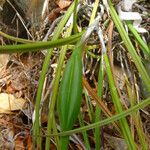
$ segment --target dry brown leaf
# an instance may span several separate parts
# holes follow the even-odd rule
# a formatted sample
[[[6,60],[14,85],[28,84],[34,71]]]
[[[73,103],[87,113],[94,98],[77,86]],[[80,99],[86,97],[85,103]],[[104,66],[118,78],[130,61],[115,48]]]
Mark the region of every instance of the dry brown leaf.
[[[19,136],[18,136],[15,141],[15,150],[25,150],[25,147],[23,141],[23,137]]]
[[[27,141],[28,150],[32,150],[33,148],[32,141],[32,137],[29,135],[28,134]]]
[[[9,59],[10,55],[8,54],[0,54],[0,70],[4,67],[6,66],[9,61]]]
[[[21,110],[24,106],[26,102],[26,100],[22,98],[16,98],[11,94],[4,93],[0,93],[0,113],[11,113],[11,111]]]
[[[55,8],[57,9],[52,10],[48,17],[49,18],[49,22],[50,20],[51,22],[55,20],[58,16],[58,15],[60,12],[60,8]]]
[[[67,7],[72,3],[70,2],[72,1],[68,0],[63,1],[65,0],[60,0],[56,1],[56,4],[62,9],[63,9]]]

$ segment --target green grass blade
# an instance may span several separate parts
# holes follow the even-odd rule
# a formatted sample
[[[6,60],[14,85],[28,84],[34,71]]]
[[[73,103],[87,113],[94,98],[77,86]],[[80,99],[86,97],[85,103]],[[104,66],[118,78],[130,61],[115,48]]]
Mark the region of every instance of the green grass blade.
[[[99,4],[99,0],[95,0],[94,6],[92,12],[90,19],[89,25],[91,25],[93,22],[95,18],[96,14]]]
[[[1,31],[0,30],[0,35],[6,38],[7,39],[9,39],[16,42],[25,43],[33,43],[34,41],[20,38],[15,37],[7,34]]]
[[[88,133],[87,135],[86,131],[83,131],[82,133],[85,145],[86,149],[89,150],[90,150],[90,145],[88,137]],[[86,126],[84,124],[83,115],[82,117],[82,112],[81,110],[78,116],[80,125],[82,127]]]
[[[135,28],[133,26],[131,22],[132,21],[126,21],[126,23],[129,29],[132,33],[134,37],[137,41],[145,54],[150,58],[150,50],[147,44],[142,40],[140,36],[137,32]]]
[[[134,121],[135,127],[137,131],[137,136],[139,139],[140,144],[141,142],[142,148],[144,150],[148,150],[148,144],[145,137],[145,133],[144,133],[141,120],[140,115],[140,113],[139,112],[135,112],[131,117],[133,118],[132,120]],[[131,105],[132,108],[136,103],[137,98],[135,89],[133,87],[129,82],[127,78],[126,81],[127,79],[126,83],[127,82],[126,86],[127,84],[127,90],[129,98]]]
[[[54,110],[57,97],[59,84],[60,79],[63,66],[64,62],[65,55],[67,50],[67,45],[66,45],[62,47],[59,58],[58,63],[57,62],[58,66],[57,67],[55,76],[52,88],[52,92],[53,90],[52,95],[50,101],[49,107],[48,118],[47,131],[47,135],[51,134],[52,124],[54,116]],[[72,25],[70,25],[66,31],[67,32],[63,35],[66,37],[70,36],[70,35],[72,31]],[[50,140],[50,137],[47,137],[46,140],[46,146],[47,148]]]
[[[102,60],[102,62],[105,66],[108,79],[109,87],[111,95],[115,108],[116,112],[118,113],[122,112],[122,108],[121,101],[119,97],[117,89],[115,83],[112,73],[109,60],[107,55],[107,51],[105,45],[103,36],[101,28],[99,26],[98,30],[98,34],[102,47],[102,51],[103,53],[101,58]],[[119,120],[120,126],[121,131],[124,137],[129,149],[133,149],[134,150],[135,148],[135,144],[132,136],[126,119],[125,118],[121,118],[123,119]]]
[[[147,88],[147,89],[150,93],[150,78],[147,72],[144,67],[140,58],[136,52],[136,51],[133,46],[123,26],[121,21],[116,12],[111,2],[111,0],[108,0],[109,7],[111,16],[115,24],[115,25],[119,32],[121,37],[124,42],[125,46],[127,47],[127,49],[131,56],[139,72],[144,83]]]
[[[52,39],[52,41],[44,42],[37,42],[25,44],[12,45],[0,46],[0,53],[17,53],[30,52],[37,51],[49,48],[53,48],[62,46],[70,43],[74,43],[78,41],[81,36],[84,32],[83,30],[83,32],[75,34],[75,35],[62,39]]]
[[[59,134],[52,134],[49,136],[65,136],[73,134],[83,132],[81,131],[85,131],[96,128],[97,127],[101,127],[109,124],[116,121],[121,119],[129,115],[131,115],[135,112],[149,105],[150,105],[150,97],[146,99],[141,101],[140,103],[118,114],[103,120],[92,124],[88,125],[84,127],[78,128],[73,130],[57,133]]]
[[[123,110],[122,111],[121,101],[118,95],[114,80],[112,74],[108,58],[107,54],[104,55],[104,59],[106,66],[106,71],[108,78],[109,85],[112,98],[113,102],[115,106],[116,110],[117,113],[121,113]],[[135,144],[129,128],[127,121],[125,118],[123,118],[119,120],[120,126],[121,131],[125,139],[129,149],[133,150],[136,149],[135,146]]]
[[[40,77],[39,84],[37,92],[35,108],[35,120],[33,126],[33,130],[34,140],[36,141],[37,145],[41,146],[39,145],[41,142],[41,138],[37,135],[40,135],[40,111],[39,113],[40,109],[41,95],[42,94],[43,86],[45,78],[48,68],[50,60],[53,50],[54,49],[50,49],[47,54],[44,61],[41,74]],[[58,26],[55,31],[54,34],[54,36],[52,40],[54,40],[58,39],[61,32],[62,31],[65,24],[72,13],[73,12],[74,4],[74,2],[69,8],[68,10],[58,25]],[[48,143],[46,149],[49,150],[50,141],[46,142]]]
[[[90,96],[89,96],[87,91],[84,87],[84,93],[87,107],[88,111],[88,114],[90,122],[93,122],[94,120],[94,113],[93,106],[92,105]]]
[[[103,88],[104,74],[104,68],[102,64],[102,60],[101,58],[100,65],[99,73],[98,80],[98,95],[101,99],[102,98]],[[102,144],[101,143],[101,135],[100,137],[101,134],[100,129],[102,128],[98,127],[99,128],[95,128],[95,135],[94,133],[96,142],[95,145],[95,149],[98,150],[100,149]],[[95,122],[96,122],[100,121],[101,115],[101,108],[100,110],[99,106],[96,106]]]
[[[75,33],[73,34],[78,33],[77,22],[77,8],[79,0],[75,0],[75,5],[73,15],[73,31]]]

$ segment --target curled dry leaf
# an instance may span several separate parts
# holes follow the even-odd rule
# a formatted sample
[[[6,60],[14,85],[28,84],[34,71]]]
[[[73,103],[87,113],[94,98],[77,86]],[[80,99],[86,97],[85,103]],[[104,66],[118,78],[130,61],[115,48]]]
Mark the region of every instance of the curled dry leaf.
[[[11,111],[14,111],[23,109],[24,106],[26,102],[26,100],[22,98],[16,98],[11,94],[4,93],[0,93],[0,113],[11,113]]]

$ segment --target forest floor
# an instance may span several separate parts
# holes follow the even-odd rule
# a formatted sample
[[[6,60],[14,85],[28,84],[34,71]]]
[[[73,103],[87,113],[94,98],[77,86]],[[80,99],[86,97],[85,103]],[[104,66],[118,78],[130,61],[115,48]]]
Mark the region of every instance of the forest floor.
[[[48,49],[43,49],[42,51],[10,54],[0,54],[0,134],[0,149],[14,149],[18,150],[29,149],[33,149],[32,129],[33,125],[33,121],[37,92],[39,84],[40,74],[43,66],[43,62],[47,53]],[[23,8],[12,0],[8,1],[0,2],[0,14],[0,27],[2,32],[12,36],[34,41],[48,41],[52,39],[55,30],[62,17],[68,9],[72,2],[71,0],[63,1],[61,0],[49,2],[43,16],[41,16],[41,7],[32,3],[30,7],[28,3],[24,8],[25,10],[29,9],[26,14],[22,9]],[[150,93],[145,88],[138,71],[131,57],[124,46],[119,33],[114,24],[103,3],[100,0],[96,15],[97,16],[102,13],[102,8],[104,11],[100,23],[106,43],[111,39],[111,50],[109,50],[109,58],[116,86],[117,91],[118,91],[123,109],[126,110],[132,105],[130,98],[137,99],[132,103],[137,103],[142,100],[150,97]],[[96,108],[97,104],[95,98],[97,96],[98,88],[101,48],[97,33],[93,32],[87,42],[88,48],[87,53],[83,54],[84,72],[84,79],[87,79],[83,85],[87,88],[83,91],[90,94],[83,94],[82,103],[81,105],[82,109],[83,124],[87,125],[93,122],[92,118],[96,113]],[[54,48],[54,49],[45,78],[42,95],[42,110],[41,125],[44,134],[48,119],[48,104],[52,91],[53,80],[55,77],[60,48]],[[101,127],[101,147],[106,150],[123,150],[127,149],[127,145],[113,123],[105,126]],[[140,34],[143,40],[150,47],[150,6],[149,1],[144,0],[138,2],[133,6],[133,10],[139,13],[142,17],[140,25],[146,32]],[[83,0],[77,14],[77,21],[78,31],[82,31],[88,27],[92,11],[94,4],[94,0]],[[147,106],[139,111],[139,123],[143,132],[148,145],[150,145],[150,106]],[[116,113],[115,107],[111,97],[107,75],[104,75],[103,87],[103,93],[101,97],[105,105],[113,115]],[[84,137],[81,132],[80,134],[74,134],[70,139],[69,149],[80,149],[78,150],[86,149],[86,144],[82,141],[85,141]],[[144,62],[146,70],[150,75],[150,61],[141,50],[138,44],[129,31],[129,35],[138,54]],[[128,118],[128,122],[130,126],[130,130],[139,149],[143,149],[138,137],[135,120],[132,117]],[[95,148],[94,130],[88,130],[87,135],[88,141],[91,149]],[[19,42],[13,41],[0,34],[0,39],[1,45],[20,44]],[[69,47],[64,61],[64,65],[69,59],[72,52]],[[56,149],[56,143],[52,138],[51,149]],[[76,121],[75,128],[80,127],[82,121]],[[103,111],[101,114],[101,119],[105,119],[107,115]],[[113,3],[116,9],[119,2],[114,0]],[[61,33],[60,38],[63,38],[66,28],[63,29],[65,30]],[[90,105],[86,103],[88,98],[91,100]],[[58,121],[57,113],[56,115],[56,121]],[[45,141],[43,137],[43,146]]]

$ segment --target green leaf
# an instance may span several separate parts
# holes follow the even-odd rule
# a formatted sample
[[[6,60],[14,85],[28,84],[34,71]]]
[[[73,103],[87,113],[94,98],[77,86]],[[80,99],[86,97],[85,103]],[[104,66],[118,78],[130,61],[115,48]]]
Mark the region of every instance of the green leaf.
[[[70,129],[72,129],[73,125],[76,120],[78,116],[81,104],[82,94],[82,61],[81,50],[81,46],[80,46],[76,48],[75,49],[71,57],[66,66],[63,77],[61,82],[60,87],[58,98],[57,109],[58,107],[58,115],[59,115],[61,131],[66,131]],[[68,138],[66,137],[62,137],[61,140],[61,148],[63,149],[67,149],[68,145]]]
[[[71,129],[78,115],[80,107],[81,102],[82,90],[82,62],[81,55],[79,51],[75,50],[75,53],[72,54],[71,58],[67,64],[64,73],[61,83],[60,88],[58,99],[58,109],[60,120],[61,128],[62,130],[66,130]]]

